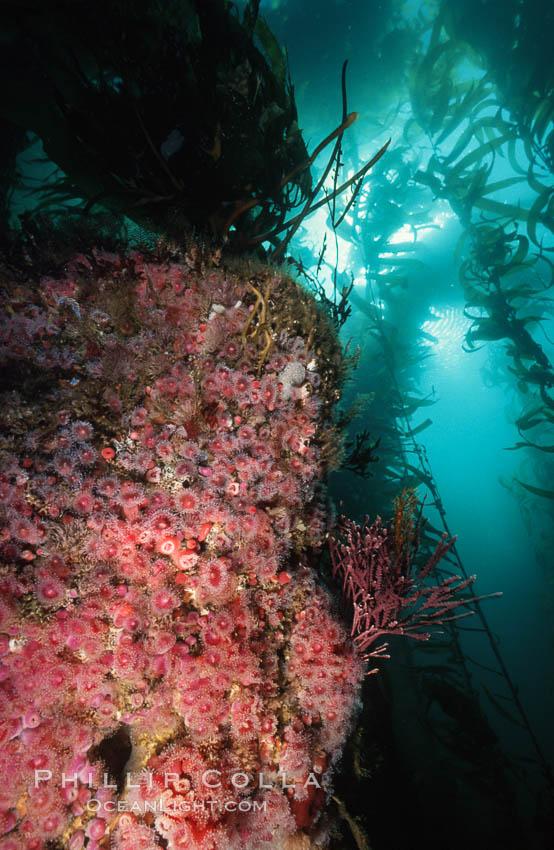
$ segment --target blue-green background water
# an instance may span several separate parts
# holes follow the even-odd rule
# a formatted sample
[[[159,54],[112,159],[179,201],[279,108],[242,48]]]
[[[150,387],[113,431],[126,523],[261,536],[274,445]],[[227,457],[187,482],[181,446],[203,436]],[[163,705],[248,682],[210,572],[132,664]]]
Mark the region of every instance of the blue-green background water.
[[[419,262],[408,268],[407,282],[394,291],[394,304],[384,304],[382,314],[394,339],[413,343],[419,352],[430,356],[397,378],[434,404],[416,411],[410,421],[414,428],[428,417],[433,421],[416,439],[425,446],[451,530],[458,535],[458,551],[468,572],[478,574],[477,593],[503,590],[503,597],[482,603],[485,615],[546,759],[554,759],[552,719],[554,715],[552,598],[554,577],[552,502],[536,496],[513,482],[517,478],[551,490],[554,483],[551,455],[510,449],[519,439],[514,423],[522,408],[533,404],[526,390],[510,371],[505,340],[487,341],[479,351],[465,352],[462,346],[471,321],[464,313],[465,300],[458,274],[464,254],[458,243],[463,227],[451,204],[429,190],[423,197],[421,221],[435,226],[421,229],[407,256]],[[262,4],[264,15],[287,48],[298,105],[300,125],[311,148],[341,121],[340,71],[343,60],[348,59],[348,108],[360,113],[344,140],[345,173],[352,174],[391,137],[391,145],[382,163],[399,147],[412,177],[419,168],[425,170],[431,155],[446,157],[468,124],[462,124],[441,145],[424,132],[412,132],[414,68],[428,49],[441,4],[388,2],[291,2],[274,0]],[[325,233],[328,247],[323,268],[331,294],[334,267],[353,275],[356,300],[342,335],[362,347],[359,369],[351,393],[380,392],[368,379],[372,358],[383,356],[368,335],[371,323],[359,303],[376,299],[377,286],[367,290],[368,252],[356,237],[354,219],[345,219],[335,237],[325,207],[305,223],[291,250],[308,262],[318,255]],[[471,23],[475,37],[455,71],[460,82],[476,83],[492,70],[472,48],[501,39],[502,4],[487,3]],[[494,673],[473,667],[473,681],[488,717],[507,752],[527,758],[534,750],[527,734],[499,715],[482,688],[503,692]],[[374,504],[380,466],[375,464],[375,478],[363,481],[339,474],[332,483],[333,496],[344,501],[346,511],[360,516]],[[480,116],[516,116],[520,107],[511,88],[498,86]],[[488,196],[500,202],[530,207],[536,197],[524,178]],[[533,325],[531,331],[552,363],[554,327],[549,301],[541,301],[542,326]],[[461,639],[465,651],[484,665],[495,664],[483,634],[467,633]],[[489,183],[519,176],[502,148],[491,164]],[[409,179],[400,193],[394,189],[395,173],[391,172],[390,203],[398,206],[401,224],[403,204],[411,205],[418,185]],[[536,55],[520,55],[522,81],[540,69],[542,37],[536,37]],[[518,4],[522,18],[537,25],[542,13],[540,2]],[[414,241],[414,231],[402,224],[389,238],[389,244]],[[552,228],[539,225],[539,243],[548,250],[554,246]],[[552,171],[542,170],[545,186],[552,186]],[[540,439],[548,445],[553,426],[545,428]],[[419,328],[436,337],[435,342],[417,335]],[[380,235],[378,210],[371,239]],[[433,523],[441,524],[432,507],[426,512]],[[467,5],[467,15],[474,15],[480,4]],[[361,423],[372,428],[371,415],[362,416]],[[477,149],[479,142],[474,138],[464,153]],[[551,114],[543,137],[553,130]],[[528,162],[523,145],[518,146],[523,162]],[[509,8],[517,25],[517,10],[512,3]],[[366,179],[371,200],[372,172]],[[518,222],[519,233],[525,233],[525,222]],[[474,222],[484,213],[473,209]],[[518,302],[524,314],[531,306]]]

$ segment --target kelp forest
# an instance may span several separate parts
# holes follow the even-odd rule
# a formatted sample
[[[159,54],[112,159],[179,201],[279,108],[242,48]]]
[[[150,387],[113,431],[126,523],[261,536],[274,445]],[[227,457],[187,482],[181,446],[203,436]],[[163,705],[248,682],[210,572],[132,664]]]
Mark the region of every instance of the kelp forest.
[[[382,15],[342,4],[350,27],[345,34],[342,98],[343,115],[352,105],[361,112],[358,121],[344,136],[337,158],[345,175],[352,175],[371,149],[390,143],[386,153],[372,168],[367,180],[346,198],[332,199],[318,221],[308,221],[295,249],[305,272],[316,273],[321,296],[338,315],[345,344],[358,347],[358,363],[343,401],[350,442],[331,488],[341,511],[361,517],[381,512],[402,490],[417,493],[427,517],[420,544],[431,550],[444,532],[459,534],[439,575],[479,573],[479,588],[505,591],[502,600],[477,604],[478,617],[452,624],[434,643],[404,646],[402,663],[388,662],[384,677],[369,678],[370,704],[381,708],[365,719],[361,752],[366,752],[380,718],[403,755],[390,766],[390,751],[381,752],[381,780],[374,764],[358,766],[370,794],[404,770],[425,790],[414,790],[413,805],[434,805],[423,846],[453,846],[447,811],[440,822],[441,799],[456,787],[458,819],[465,805],[475,819],[455,846],[501,846],[497,824],[512,821],[500,800],[525,808],[531,833],[538,823],[522,799],[543,789],[541,818],[547,818],[552,756],[548,718],[553,699],[552,626],[554,495],[554,396],[552,299],[554,278],[554,83],[549,60],[553,15],[547,3],[444,2],[388,4],[383,31],[373,29]],[[313,128],[341,102],[326,63],[325,92],[309,81],[297,102]],[[284,3],[267,16],[283,39],[307,21]],[[393,847],[410,840],[409,827],[387,824],[380,840]],[[317,63],[318,49],[333,57],[337,35],[321,46],[313,33],[308,39],[311,61]],[[520,640],[536,657],[527,687],[518,679],[525,656]],[[288,41],[292,67],[309,64],[293,34]],[[483,810],[464,797],[477,775]],[[509,497],[517,526],[502,518]],[[483,417],[490,417],[484,447],[479,439]],[[447,490],[460,484],[471,505],[457,505],[465,496]],[[319,34],[333,15],[319,10]],[[333,172],[326,184],[330,197],[339,178]],[[466,397],[475,391],[483,403],[474,405]],[[519,535],[513,555],[504,546]],[[483,457],[492,448],[497,466]],[[502,836],[502,846],[511,846],[514,837]],[[385,803],[378,793],[374,811]],[[412,705],[410,722],[402,715]],[[416,725],[418,741],[409,740]]]
[[[275,759],[311,734],[309,756],[333,768],[333,784],[325,788],[328,826],[318,796],[291,801],[289,809],[258,835],[257,825],[198,824],[181,844],[168,827],[159,844],[138,834],[68,820],[45,844],[14,843],[12,847],[331,848],[337,850],[549,848],[554,828],[554,6],[546,0],[161,0],[158,2],[78,3],[75,20],[66,10],[72,2],[6,3],[1,72],[1,272],[18,279],[9,314],[17,314],[27,285],[25,273],[56,279],[70,250],[73,267],[99,267],[100,281],[129,256],[150,252],[161,269],[187,264],[208,281],[227,270],[246,277],[238,299],[222,288],[183,356],[206,394],[186,415],[187,446],[198,445],[198,474],[218,490],[200,531],[175,531],[203,564],[230,491],[214,484],[218,473],[209,428],[259,429],[257,448],[242,445],[232,462],[252,465],[263,441],[272,440],[276,413],[306,404],[314,417],[323,417],[310,455],[310,437],[289,436],[278,462],[290,454],[308,512],[271,489],[255,504],[285,541],[260,555],[276,565],[254,579],[237,554],[228,586],[252,591],[263,640],[285,641],[275,652],[286,711],[244,721],[255,730],[243,739],[225,738],[239,762],[267,722]],[[338,695],[346,737],[331,745],[324,713],[304,698],[309,687],[291,676],[306,661],[286,644],[300,613],[288,551],[318,575],[317,591],[303,577],[302,594],[326,593],[366,674]],[[125,466],[115,414],[117,403],[104,399],[105,434],[100,460],[139,485],[143,471],[153,488],[174,487],[161,461]],[[222,412],[208,372],[243,370],[271,401],[249,421],[249,402]],[[186,728],[144,746],[143,766],[194,746],[213,770],[219,751],[214,737],[205,739],[182,708]],[[186,622],[210,622],[237,604],[230,592],[203,597],[193,572]],[[25,397],[44,392],[26,360],[15,367],[10,359],[1,390]],[[86,303],[64,288],[54,307],[68,345]],[[120,303],[113,333],[127,346],[143,320],[130,302]],[[154,372],[148,374],[148,404],[135,409],[131,440],[139,439],[138,408],[163,416]],[[257,508],[246,507],[226,545],[241,553],[255,547],[241,526]],[[212,322],[230,316],[208,359],[195,361]],[[121,765],[137,745],[132,731],[118,768],[105,756],[107,736],[94,745],[121,787]],[[187,662],[198,664],[208,643],[202,628],[188,637]],[[154,313],[161,290],[153,264],[141,306]],[[103,343],[90,331],[86,344],[98,356]],[[229,640],[245,640],[247,615]],[[278,285],[270,269],[295,283]],[[151,510],[137,497],[133,511]]]

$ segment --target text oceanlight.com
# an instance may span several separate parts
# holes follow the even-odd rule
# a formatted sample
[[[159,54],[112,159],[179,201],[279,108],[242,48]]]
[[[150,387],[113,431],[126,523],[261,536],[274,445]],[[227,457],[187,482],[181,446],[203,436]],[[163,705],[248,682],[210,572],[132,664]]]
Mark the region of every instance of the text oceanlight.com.
[[[101,810],[107,812],[127,812],[144,815],[148,813],[159,814],[193,813],[201,811],[218,812],[233,812],[266,811],[267,801],[253,800],[234,800],[218,801],[209,799],[200,801],[167,800],[162,797],[153,801],[131,802],[124,800],[113,801],[111,800],[103,801],[93,798],[86,803],[87,810],[95,813]]]

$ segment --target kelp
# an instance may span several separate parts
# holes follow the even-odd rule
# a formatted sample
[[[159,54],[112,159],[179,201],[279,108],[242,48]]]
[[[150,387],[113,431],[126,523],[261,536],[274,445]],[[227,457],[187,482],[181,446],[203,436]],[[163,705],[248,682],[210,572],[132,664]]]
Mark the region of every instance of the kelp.
[[[552,314],[552,298],[547,294],[553,283],[553,267],[547,253],[554,250],[546,238],[554,232],[554,187],[548,185],[549,160],[543,148],[554,113],[554,102],[549,91],[532,99],[532,113],[513,105],[499,86],[498,74],[487,65],[474,82],[458,82],[456,66],[464,60],[479,61],[458,36],[462,22],[446,1],[434,23],[428,48],[417,65],[412,76],[411,99],[413,112],[434,148],[425,168],[414,173],[415,182],[428,187],[436,197],[447,200],[464,228],[455,253],[460,264],[459,277],[466,300],[465,315],[472,322],[465,336],[464,348],[471,353],[489,342],[503,341],[512,363],[507,370],[515,376],[519,392],[534,398],[532,415],[523,415],[515,422],[519,430],[543,429],[544,433],[512,447],[548,454],[551,442],[543,428],[552,429],[554,370],[544,346],[537,338],[537,331]],[[522,185],[535,194],[523,204],[507,203],[501,195]],[[514,174],[498,180],[493,174],[496,157],[501,156],[513,168]],[[534,487],[534,495],[550,499],[548,488]],[[450,151],[443,152],[451,138]]]
[[[465,314],[471,322],[465,341],[469,351],[490,340],[504,341],[519,380],[537,402],[533,423],[549,422],[553,373],[545,348],[537,338],[537,329],[549,315],[552,266],[546,255],[546,239],[552,224],[549,189],[543,186],[543,173],[534,163],[500,179],[494,170],[499,158],[526,157],[531,149],[528,140],[520,153],[518,124],[504,109],[493,77],[486,72],[476,83],[458,83],[452,75],[457,61],[467,58],[467,48],[459,43],[441,44],[442,23],[438,21],[431,36],[429,49],[412,77],[412,112],[431,141],[433,153],[423,168],[408,161],[405,149],[394,149],[374,171],[370,193],[361,192],[353,218],[352,244],[359,249],[364,261],[366,284],[354,288],[350,300],[364,318],[368,341],[360,361],[375,381],[379,373],[381,385],[367,384],[375,393],[375,404],[368,409],[364,424],[375,434],[383,427],[382,462],[374,468],[375,485],[389,487],[395,481],[424,490],[444,521],[444,508],[424,451],[416,439],[432,423],[427,419],[412,428],[409,417],[436,399],[422,398],[408,389],[406,352],[418,344],[417,315],[406,316],[411,274],[421,271],[414,242],[396,246],[393,239],[400,228],[424,226],[428,213],[421,194],[429,187],[435,196],[447,200],[465,228],[458,250],[461,263],[460,280],[467,300]],[[488,637],[495,653],[495,667],[487,665],[487,671],[503,679],[507,690],[489,689],[488,704],[497,715],[514,717],[532,737],[539,763],[543,758],[514,686],[498,653],[495,640],[484,619],[478,631]],[[442,648],[432,648],[449,662],[427,666],[436,692],[444,692],[443,677],[455,677],[466,664],[455,635],[449,635]],[[503,203],[503,194],[527,185],[530,166],[538,193],[537,198],[520,205]],[[380,346],[379,356],[390,368],[379,371],[370,358],[376,356],[375,344]],[[471,676],[466,671],[462,691],[471,701]],[[402,138],[412,141],[413,119],[407,120]],[[439,529],[429,529],[429,544],[438,537]],[[444,739],[455,752],[457,738]],[[546,440],[536,445],[549,446]]]
[[[524,382],[538,387],[544,404],[548,409],[554,409],[554,401],[549,392],[554,385],[554,373],[552,365],[542,345],[536,341],[528,326],[539,325],[548,313],[550,298],[544,294],[552,287],[552,279],[546,284],[517,283],[506,282],[505,278],[516,273],[522,275],[544,259],[540,254],[528,258],[529,240],[514,230],[509,232],[499,224],[480,223],[471,226],[467,232],[471,241],[470,253],[459,269],[460,278],[467,300],[465,315],[473,321],[466,334],[466,350],[475,350],[477,341],[508,340],[507,350],[515,363],[510,369]],[[530,301],[536,313],[528,313]],[[478,316],[471,311],[478,307]]]
[[[516,482],[526,489],[528,491],[543,498],[554,500],[554,490],[542,488],[537,487],[528,483],[522,481],[516,478]]]
[[[446,41],[429,51],[420,62],[426,73],[422,76],[420,71],[415,74],[411,94],[414,114],[419,116],[421,126],[432,138],[435,152],[424,171],[418,171],[414,177],[417,181],[430,187],[436,196],[448,199],[466,227],[471,222],[473,208],[513,221],[526,222],[529,238],[538,246],[536,225],[541,224],[552,233],[554,226],[552,188],[545,186],[536,175],[537,159],[527,133],[522,134],[521,124],[503,117],[503,106],[499,106],[495,114],[479,117],[479,113],[493,105],[490,98],[492,88],[491,75],[486,73],[459,101],[455,96],[455,86],[452,80],[452,65],[429,66],[429,61],[434,55],[436,63],[443,54],[452,55],[454,49],[450,41]],[[449,79],[452,98],[442,132],[421,115],[421,104],[427,96],[433,103],[433,90],[430,77],[435,78],[441,72]],[[524,181],[539,194],[529,209],[486,197],[491,194],[504,191]],[[508,158],[518,175],[493,182],[488,181],[496,153]],[[515,145],[522,140],[529,164],[526,168],[520,167],[516,160]],[[439,152],[446,139],[456,130],[460,132],[449,153],[445,155]]]
[[[552,145],[552,124],[554,117],[554,76],[551,69],[551,36],[554,23],[554,10],[549,0],[539,0],[527,5],[510,0],[500,3],[496,0],[470,0],[464,4],[463,10],[456,0],[443,0],[441,22],[449,38],[458,43],[469,45],[473,55],[487,70],[487,77],[494,82],[497,98],[510,111],[510,116],[518,125],[518,135],[525,145],[526,154],[529,160],[536,158],[551,172],[554,164]],[[479,15],[481,26],[474,26],[474,15]]]
[[[290,209],[305,200],[311,188],[309,168],[301,167],[309,158],[298,126],[296,107],[285,56],[266,23],[258,17],[259,0],[247,3],[241,20],[233,6],[225,0],[169,0],[159,5],[140,0],[88,4],[73,0],[31,0],[26,5],[10,0],[3,4],[4,39],[0,67],[3,95],[0,101],[0,112],[5,120],[39,136],[48,157],[65,173],[42,200],[66,202],[72,192],[86,210],[97,204],[123,214],[142,225],[175,236],[182,232],[184,222],[220,236],[230,216],[254,196],[261,202],[235,222],[235,238],[241,230],[249,233],[275,227]]]
[[[341,138],[358,116],[343,109],[342,122],[309,155],[302,139],[286,55],[265,20],[259,16],[259,0],[248,0],[241,17],[235,4],[224,0],[172,0],[156,5],[143,0],[100,1],[93,5],[74,0],[32,0],[26,5],[10,0],[3,7],[6,37],[0,62],[0,81],[4,82],[0,116],[40,138],[48,158],[62,170],[58,178],[39,193],[36,207],[50,209],[78,201],[85,214],[95,207],[109,208],[148,229],[177,238],[190,226],[225,243],[228,251],[266,253],[261,243],[273,244],[272,260],[283,259],[286,247],[305,217],[329,201],[327,195],[319,199],[326,173],[340,160]],[[352,189],[342,216],[353,204],[366,174],[385,152],[388,142],[351,177],[334,186],[333,199]],[[317,156],[334,141],[333,150],[321,180],[313,188],[310,169]]]
[[[351,243],[365,269],[365,286],[354,286],[349,294],[349,301],[357,310],[358,317],[364,316],[362,337],[366,341],[361,353],[360,370],[365,375],[361,384],[372,392],[372,401],[364,412],[364,424],[368,432],[380,435],[379,461],[371,467],[372,477],[379,494],[395,495],[406,487],[426,486],[425,474],[415,465],[407,462],[406,449],[415,435],[431,425],[428,419],[412,429],[407,420],[418,411],[435,403],[435,399],[422,397],[417,391],[417,376],[430,352],[421,342],[432,336],[421,331],[419,317],[416,312],[405,314],[404,295],[412,275],[424,271],[424,265],[417,256],[417,228],[431,226],[422,198],[423,191],[411,182],[413,172],[408,149],[402,147],[388,152],[386,157],[373,168],[370,189],[362,188],[352,213],[352,225],[342,236]],[[396,233],[400,227],[411,228],[415,241],[396,243]],[[398,379],[391,383],[391,365]]]
[[[342,464],[344,470],[350,471],[363,478],[371,477],[372,473],[370,469],[370,464],[374,464],[379,461],[379,457],[374,454],[380,443],[381,438],[373,439],[369,431],[365,428],[363,431],[356,434],[353,440],[346,441],[345,446],[345,458]]]
[[[521,426],[529,425],[529,442],[544,446],[546,461],[549,442],[531,430],[549,424],[552,369],[540,333],[551,307],[552,264],[548,257],[551,211],[544,170],[528,158],[533,149],[528,139],[522,142],[517,121],[505,108],[494,77],[484,69],[480,80],[466,83],[455,78],[456,61],[468,59],[467,47],[460,42],[442,47],[443,21],[437,20],[428,49],[412,79],[412,116],[406,120],[401,140],[373,170],[370,191],[361,190],[352,214],[350,238],[352,264],[363,268],[349,297],[363,340],[358,385],[375,396],[364,412],[364,427],[372,434],[380,434],[379,462],[372,466],[372,487],[363,502],[357,492],[348,492],[349,509],[372,510],[375,503],[374,489],[386,497],[402,485],[419,489],[444,522],[446,514],[420,438],[432,424],[428,417],[418,424],[416,415],[436,400],[417,395],[417,375],[433,346],[422,347],[420,341],[437,342],[419,327],[424,319],[422,305],[413,310],[413,276],[422,277],[417,240],[418,227],[430,227],[429,192],[449,203],[465,228],[457,250],[470,327],[465,346],[471,350],[492,339],[506,344],[517,387],[526,389],[527,405],[535,411]],[[532,765],[545,763],[513,683],[500,656],[488,664],[465,655],[461,629],[447,634],[441,644],[422,648],[431,655],[408,666],[411,671],[422,665],[429,693],[437,694],[431,728],[441,736],[443,758],[467,758],[476,783],[485,766],[476,764],[483,752],[476,752],[475,739],[487,737],[486,768],[494,761],[500,779],[507,771],[521,779],[513,763],[500,752],[485,713],[506,721],[508,715],[527,730],[537,754]],[[433,146],[428,162],[407,147],[416,139],[416,117]],[[496,638],[484,620],[471,638],[483,637],[495,646]],[[431,527],[423,532],[426,545],[433,546],[443,530]],[[499,682],[476,698],[483,673]],[[503,203],[507,192],[511,199],[519,189],[526,188],[525,203]],[[507,168],[513,158],[519,166],[511,173],[497,175],[499,160]],[[397,242],[400,228],[413,234],[414,241]],[[454,558],[447,568],[458,573],[461,564]],[[439,713],[439,696],[447,710]],[[542,502],[548,504],[547,493],[541,493]],[[341,497],[349,489],[342,482]],[[537,197],[530,199],[527,184]],[[530,499],[539,494],[525,491]]]

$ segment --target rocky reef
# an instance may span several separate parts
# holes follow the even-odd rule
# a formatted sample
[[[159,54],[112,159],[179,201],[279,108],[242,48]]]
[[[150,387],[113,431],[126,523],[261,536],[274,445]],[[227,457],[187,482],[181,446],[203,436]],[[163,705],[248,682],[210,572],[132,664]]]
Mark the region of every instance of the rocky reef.
[[[98,249],[72,256],[61,273],[2,281],[1,359],[0,576],[1,850],[184,848],[192,850],[246,850],[326,846],[328,830],[322,812],[332,786],[332,774],[356,710],[363,665],[314,570],[328,527],[323,478],[340,439],[331,418],[346,366],[330,323],[311,297],[282,271],[247,260],[228,262],[193,240],[180,249],[161,243],[154,249],[114,253]]]

